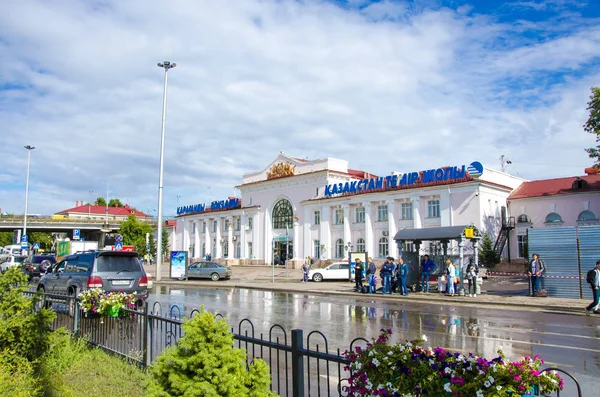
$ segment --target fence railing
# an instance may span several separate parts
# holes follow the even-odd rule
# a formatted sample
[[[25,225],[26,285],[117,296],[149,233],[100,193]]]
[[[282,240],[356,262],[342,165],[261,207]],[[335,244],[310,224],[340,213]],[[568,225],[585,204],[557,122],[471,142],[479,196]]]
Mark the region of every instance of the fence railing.
[[[256,335],[254,323],[245,317],[238,324],[237,329],[230,328],[238,347],[246,350],[248,366],[255,358],[261,358],[269,365],[271,373],[271,389],[281,396],[301,397],[306,396],[347,396],[344,389],[351,372],[345,369],[350,362],[338,348],[331,351],[326,337],[321,331],[313,331],[304,336],[303,330],[293,328],[289,333],[283,326],[276,324],[271,326],[267,335]],[[150,309],[146,304],[141,311],[126,310],[126,317],[93,317],[85,316],[77,299],[67,295],[41,294],[36,306],[50,308],[58,314],[52,325],[53,329],[64,328],[76,335],[83,338],[93,345],[123,357],[141,367],[147,367],[168,347],[176,345],[184,333],[183,326],[183,315],[178,306],[171,306],[165,314],[157,301]],[[579,382],[567,372],[557,368],[547,368],[541,372],[555,370],[568,376],[574,384],[577,391],[577,396],[582,397]],[[356,338],[350,343],[349,350],[354,349],[356,345],[364,346],[369,342],[364,338]],[[199,310],[192,310],[189,317],[199,314]],[[217,318],[223,318],[221,314],[216,314]],[[27,295],[34,296],[33,291]]]

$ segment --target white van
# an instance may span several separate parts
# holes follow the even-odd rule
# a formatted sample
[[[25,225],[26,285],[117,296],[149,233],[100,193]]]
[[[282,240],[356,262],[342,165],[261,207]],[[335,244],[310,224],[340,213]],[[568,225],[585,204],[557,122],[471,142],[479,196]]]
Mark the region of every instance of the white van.
[[[22,250],[20,245],[6,245],[2,250],[2,254],[16,255],[20,255]]]

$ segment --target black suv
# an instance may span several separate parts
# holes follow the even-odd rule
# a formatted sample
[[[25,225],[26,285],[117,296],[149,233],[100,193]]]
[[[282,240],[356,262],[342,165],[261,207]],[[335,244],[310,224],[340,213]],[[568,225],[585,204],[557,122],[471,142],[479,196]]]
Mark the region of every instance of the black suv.
[[[88,251],[70,255],[63,258],[50,269],[39,281],[38,290],[53,294],[66,294],[76,297],[80,291],[92,288],[100,288],[107,292],[118,291],[135,294],[136,298],[145,300],[148,295],[148,278],[135,252],[115,251]]]
[[[30,255],[24,260],[22,268],[24,273],[28,276],[29,282],[35,277],[41,277],[52,265],[56,263],[56,259],[55,255],[51,254],[41,254],[39,255]]]

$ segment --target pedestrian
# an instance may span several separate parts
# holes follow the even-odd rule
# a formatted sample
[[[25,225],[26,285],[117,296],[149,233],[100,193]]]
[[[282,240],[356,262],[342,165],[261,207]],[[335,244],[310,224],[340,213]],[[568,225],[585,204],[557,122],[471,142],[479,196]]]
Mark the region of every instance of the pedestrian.
[[[362,285],[363,268],[364,270],[363,265],[360,259],[356,257],[354,269],[355,271],[355,289],[359,292],[363,291],[362,290],[363,284]]]
[[[591,315],[592,311],[600,302],[600,259],[596,263],[596,267],[594,271],[594,278],[591,280],[590,287],[593,293],[593,300],[591,304],[587,306],[585,312],[587,316]]]
[[[309,276],[310,265],[311,261],[311,257],[309,256],[308,255],[306,262],[302,265],[303,277],[303,281],[301,282],[308,282],[309,280],[308,276]]]
[[[456,273],[455,267],[450,259],[448,259],[447,261],[446,259],[447,271],[447,295],[450,296],[454,296],[455,294],[454,282],[455,276],[455,271]]]
[[[407,264],[404,262],[402,257],[400,257],[397,264],[396,269],[400,295],[408,296],[408,291],[406,283],[409,269]]]
[[[421,292],[429,292],[429,285],[431,273],[434,269],[435,265],[433,261],[429,259],[429,255],[425,254],[422,261],[421,266],[422,275],[421,280],[422,285],[421,288]]]
[[[532,260],[530,263],[530,268],[528,274],[530,277],[530,282],[532,294],[533,297],[538,290],[539,292],[540,279],[542,276],[542,274],[545,270],[545,266],[542,260],[540,259],[538,254],[534,253],[532,256]]]
[[[470,297],[476,297],[476,287],[478,271],[478,267],[473,262],[473,260],[470,260],[469,264],[467,266],[466,271],[466,275],[468,282],[468,292]]]
[[[392,266],[390,262],[390,258],[388,257],[385,261],[381,270],[382,278],[383,285],[382,294],[386,294],[386,290],[389,294],[392,294]]]
[[[367,271],[369,287],[369,292],[375,295],[376,291],[376,265],[373,263],[371,258],[369,258],[369,262]]]

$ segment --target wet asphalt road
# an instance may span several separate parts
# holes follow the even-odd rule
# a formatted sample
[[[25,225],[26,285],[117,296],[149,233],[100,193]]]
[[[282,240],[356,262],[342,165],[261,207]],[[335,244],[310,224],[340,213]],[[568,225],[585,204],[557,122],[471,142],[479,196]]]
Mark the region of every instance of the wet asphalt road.
[[[175,306],[171,313],[187,315],[204,304],[206,310],[223,315],[238,333],[238,323],[246,317],[254,324],[256,336],[262,333],[267,336],[272,325],[278,324],[288,331],[297,328],[304,330],[305,339],[310,331],[319,330],[326,336],[331,353],[336,349],[346,350],[356,337],[375,338],[382,328],[391,328],[396,341],[411,340],[426,334],[428,341],[426,345],[443,347],[454,351],[471,352],[488,358],[495,357],[500,347],[510,360],[538,354],[543,357],[548,366],[554,365],[574,375],[583,387],[584,396],[600,395],[596,390],[600,374],[600,316],[588,317],[571,313],[546,312],[542,309],[533,311],[513,308],[451,306],[446,304],[398,301],[384,301],[367,295],[345,296],[328,296],[243,289],[159,286],[149,298],[150,308],[154,302],[160,302],[163,314],[168,311],[167,307]],[[566,381],[566,387],[561,396],[575,395],[573,384]],[[322,351],[323,342],[314,339]]]

